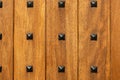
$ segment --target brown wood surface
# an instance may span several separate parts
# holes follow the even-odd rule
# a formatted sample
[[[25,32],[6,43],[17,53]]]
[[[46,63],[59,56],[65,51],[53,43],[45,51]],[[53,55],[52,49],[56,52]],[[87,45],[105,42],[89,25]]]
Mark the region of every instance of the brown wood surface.
[[[79,80],[109,80],[109,76],[110,72],[108,71],[110,66],[109,65],[109,58],[106,57],[109,57],[109,25],[109,0],[97,0],[98,5],[97,8],[91,8],[90,1],[93,1],[91,0],[82,0],[84,1],[79,0],[79,32],[79,72],[78,77],[79,75]],[[91,73],[90,70],[90,66],[97,66],[98,68],[98,72],[96,73]],[[97,41],[91,41],[90,39],[90,35],[94,33],[95,35],[96,33],[98,37]],[[113,79],[116,80],[118,79]]]
[[[0,8],[0,33],[2,33],[2,40],[0,40],[0,66],[2,66],[2,72],[0,72],[0,80],[13,80],[13,0],[2,0],[3,4],[3,6],[4,7]]]
[[[15,0],[14,15],[15,13],[14,20],[14,80],[45,80],[45,0],[34,0],[34,7],[32,8],[27,8],[27,0]],[[26,34],[29,32],[33,33],[33,40],[27,40],[26,38]],[[26,72],[26,66],[29,66],[27,65],[32,65],[33,67],[33,72]]]
[[[65,8],[58,8],[58,1],[60,0],[46,0],[46,80],[77,80],[77,62],[78,57],[77,50],[77,38],[78,40],[77,31],[77,0],[65,0]],[[61,34],[59,33],[64,33],[66,37],[66,40],[64,41],[59,41],[58,38],[58,34]],[[62,66],[60,65],[65,66],[65,73],[59,73],[58,70],[58,66]]]
[[[120,80],[120,73],[119,75],[120,71],[120,27],[119,29],[120,25],[120,4],[119,6],[120,2],[119,0],[114,0],[116,1],[112,0],[111,1],[111,80]]]
[[[0,80],[119,80],[120,76],[120,68],[119,70],[120,65],[119,60],[120,47],[119,43],[120,39],[119,40],[120,32],[119,25],[120,5],[119,7],[120,1],[118,0],[97,0],[98,6],[97,8],[90,8],[90,0],[65,0],[65,8],[58,8],[58,0],[34,0],[34,8],[27,8],[27,0],[3,0],[3,8],[0,8],[0,33],[2,33],[3,37],[0,41],[0,66],[2,66],[2,71],[0,74]],[[98,73],[90,73],[90,66],[98,66]],[[98,38],[97,41],[90,41],[90,34],[97,34]],[[33,33],[33,40],[26,40],[26,33]],[[59,73],[58,71],[58,66],[65,66],[65,73]],[[30,65],[34,66],[33,67],[33,72],[26,72],[26,66]],[[61,33],[65,34],[65,40],[58,40],[58,35]]]

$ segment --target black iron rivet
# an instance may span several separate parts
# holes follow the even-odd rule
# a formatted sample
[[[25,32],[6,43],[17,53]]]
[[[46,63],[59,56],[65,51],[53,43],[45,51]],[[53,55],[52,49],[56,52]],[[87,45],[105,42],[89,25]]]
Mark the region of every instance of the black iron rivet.
[[[65,66],[58,66],[58,72],[65,72]]]
[[[97,73],[97,69],[98,70],[96,66],[91,66],[91,72],[93,73]]]
[[[0,72],[2,72],[2,66],[0,66]]]
[[[33,38],[33,33],[27,33],[26,38],[27,36],[27,40],[32,40]]]
[[[65,1],[59,1],[58,4],[59,9],[60,8],[64,8],[65,6]]]
[[[29,72],[33,72],[33,66],[26,66],[26,71]]]
[[[33,1],[27,1],[27,6],[28,8],[32,8],[33,6]]]
[[[65,40],[65,34],[59,34],[58,37],[59,40]]]
[[[0,8],[2,8],[3,4],[2,0],[1,2],[0,0]]]
[[[91,7],[97,7],[97,1],[91,1]]]
[[[91,35],[91,40],[97,40],[97,34],[91,34],[90,37]]]
[[[2,33],[0,33],[0,40],[2,40]]]

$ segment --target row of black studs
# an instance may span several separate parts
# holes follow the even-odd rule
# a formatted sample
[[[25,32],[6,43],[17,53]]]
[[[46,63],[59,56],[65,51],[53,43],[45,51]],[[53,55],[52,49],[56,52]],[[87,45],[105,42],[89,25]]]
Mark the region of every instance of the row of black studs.
[[[26,37],[28,41],[29,40],[33,40],[33,33],[27,33]],[[62,34],[62,33],[58,35],[58,40],[65,40],[65,34]],[[96,41],[97,39],[97,34],[91,34],[90,37],[90,39]],[[2,38],[2,33],[1,36]]]
[[[58,4],[59,9],[60,8],[64,8],[65,6],[65,1],[59,1]],[[27,6],[28,8],[32,8],[33,6],[33,1],[27,1]],[[90,5],[91,3],[91,7],[97,7],[97,1],[93,0],[94,1],[91,1]]]
[[[33,66],[29,65],[31,66],[26,66],[26,72],[33,72]],[[58,72],[63,72],[61,73],[65,72],[65,66],[58,66]],[[95,66],[91,66],[91,68],[90,68],[92,73],[97,73],[97,67]],[[2,72],[2,66],[0,66],[0,72]]]
[[[98,70],[96,66],[91,66],[90,69],[92,73],[97,73]],[[62,72],[61,73],[65,72],[65,66],[58,66],[58,72]],[[27,66],[26,69],[27,72],[33,72],[33,66]]]

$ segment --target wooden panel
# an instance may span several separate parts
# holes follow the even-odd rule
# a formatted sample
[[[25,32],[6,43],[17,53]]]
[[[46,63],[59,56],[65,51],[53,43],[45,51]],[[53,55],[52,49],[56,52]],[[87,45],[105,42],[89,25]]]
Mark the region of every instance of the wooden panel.
[[[77,18],[77,0],[65,0],[65,8],[59,8],[58,5],[58,1],[60,0],[46,0],[46,33],[46,53],[47,51],[46,58],[46,80],[77,80],[77,58],[78,60],[77,51]],[[65,40],[58,40],[58,34],[59,34],[61,33],[65,34],[66,38]],[[65,66],[65,72],[63,73],[59,73],[58,70],[58,66]]]
[[[107,80],[109,76],[110,72],[108,71],[110,66],[109,67],[108,61],[109,63],[109,58],[107,58],[107,56],[109,57],[109,36],[108,38],[109,34],[109,0],[97,0],[97,7],[91,7],[91,6],[90,2],[93,0],[85,0],[83,1],[79,0],[79,80]],[[91,73],[90,67],[92,66],[97,66],[98,68],[98,72],[96,73]],[[94,41],[90,40],[90,35],[92,34],[97,34],[97,41]]]
[[[119,45],[120,41],[120,27],[119,29],[120,23],[120,4],[119,6],[120,2],[119,0],[114,0],[116,1],[112,0],[111,1],[111,80],[118,80],[120,77],[120,73],[119,75],[120,69],[120,65],[119,61],[120,57],[120,43]]]
[[[2,66],[2,72],[0,72],[0,80],[13,80],[13,0],[2,0],[3,4],[3,6],[4,7],[0,8],[0,33],[2,33],[2,40],[0,40],[0,66]]]
[[[27,8],[27,0],[15,0],[15,10],[14,27],[14,80],[45,80],[45,1],[43,0],[34,0],[34,7],[32,8]],[[33,40],[27,40],[26,38],[26,34],[30,32],[31,33],[33,33]],[[29,66],[27,65],[32,65],[33,67],[33,72],[26,72],[26,66]]]

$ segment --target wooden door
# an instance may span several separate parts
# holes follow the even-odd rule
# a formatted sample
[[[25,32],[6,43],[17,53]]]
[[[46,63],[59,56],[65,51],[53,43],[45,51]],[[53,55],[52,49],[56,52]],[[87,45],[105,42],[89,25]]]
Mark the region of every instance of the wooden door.
[[[2,3],[0,2],[0,6],[3,5],[0,8],[0,47],[0,80],[119,80],[120,76],[119,72],[120,62],[119,64],[120,50],[119,40],[120,32],[119,25],[120,25],[119,21],[120,21],[119,17],[120,11],[119,9],[120,7],[119,5],[120,1],[118,0],[63,0],[8,0],[2,0]]]
[[[13,0],[0,0],[0,80],[13,80]]]
[[[109,0],[79,0],[79,23],[78,21],[79,27],[79,80],[109,80],[109,78],[110,72],[106,70],[109,69],[109,63],[108,65],[109,59],[109,35],[110,37],[109,32]]]
[[[111,80],[119,80],[120,76],[119,71],[120,73],[120,61],[119,63],[120,57],[120,27],[119,29],[120,25],[120,4],[119,6],[120,2],[119,0],[114,0],[116,1],[112,0],[111,1]]]
[[[77,51],[78,46],[77,41],[78,43],[77,26],[77,0],[46,0],[46,80],[77,80],[78,78],[77,74],[78,70],[78,65],[77,67],[78,60],[78,56]]]
[[[15,0],[14,19],[14,80],[45,80],[45,0]]]

